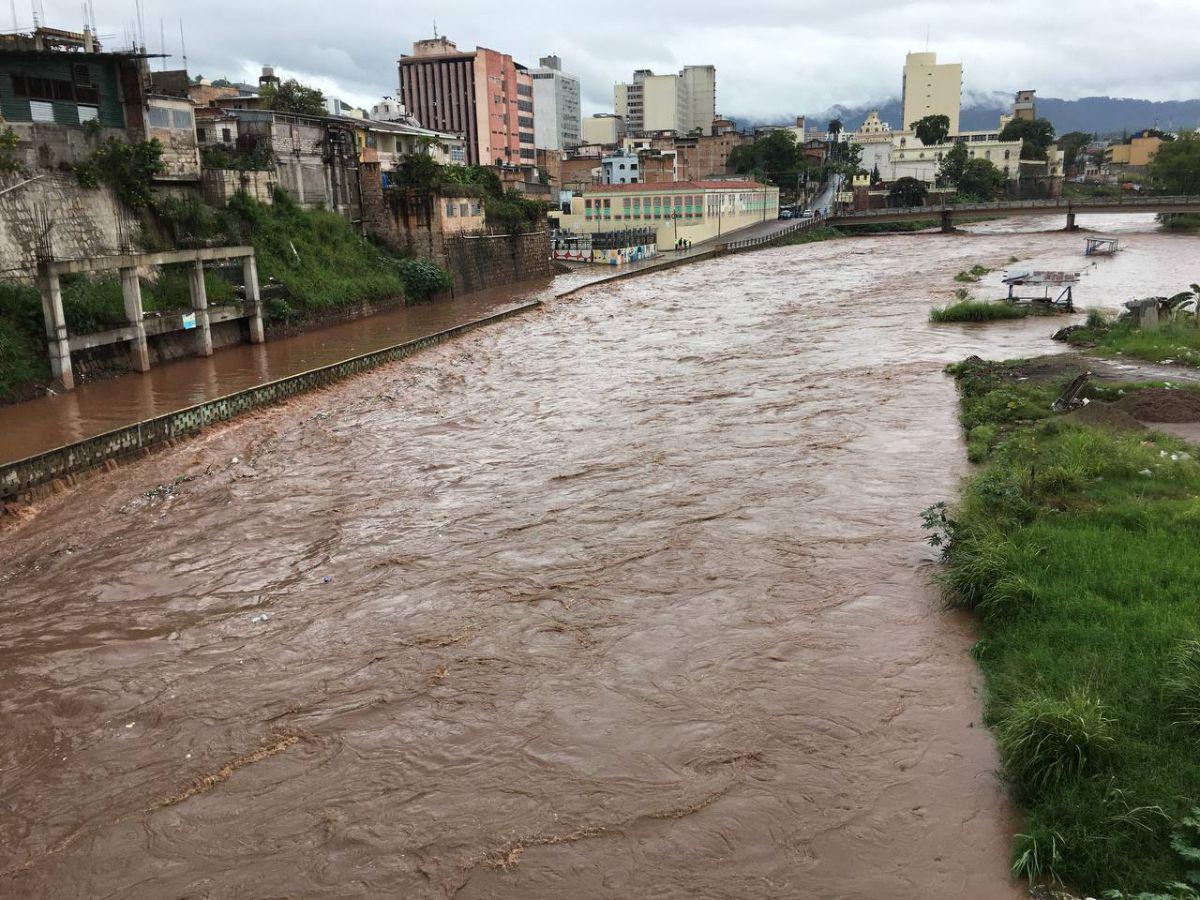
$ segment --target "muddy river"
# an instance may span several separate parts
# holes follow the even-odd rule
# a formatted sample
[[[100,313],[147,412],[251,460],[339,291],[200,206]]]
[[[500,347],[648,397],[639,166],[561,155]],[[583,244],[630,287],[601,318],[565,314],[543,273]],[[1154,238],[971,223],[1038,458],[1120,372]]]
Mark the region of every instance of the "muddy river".
[[[1021,233],[995,224],[969,234],[873,237],[748,253],[602,286],[204,435],[53,496],[4,533],[0,564],[0,895],[16,897],[311,897],[1018,898],[1007,874],[1011,834],[1021,827],[996,778],[994,743],[982,722],[970,622],[939,607],[917,512],[953,494],[966,462],[944,364],[972,353],[1000,357],[1052,350],[1049,319],[974,328],[926,324],[930,300],[949,297],[955,272],[978,263],[1082,261],[1081,235]],[[1088,269],[1079,300],[1111,306],[1136,293],[1170,292],[1195,279],[1196,241],[1144,232],[1130,219],[1125,253]]]

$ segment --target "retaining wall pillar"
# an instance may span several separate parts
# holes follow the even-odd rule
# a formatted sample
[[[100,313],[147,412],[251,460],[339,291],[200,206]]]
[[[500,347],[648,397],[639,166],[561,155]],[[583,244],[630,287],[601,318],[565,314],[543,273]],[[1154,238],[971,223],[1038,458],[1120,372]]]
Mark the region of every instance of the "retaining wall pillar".
[[[190,264],[189,275],[189,283],[192,308],[195,312],[198,335],[197,343],[199,355],[211,356],[213,352],[209,314],[207,306],[207,299],[203,265],[198,259]]]
[[[943,210],[941,213],[941,231],[944,233],[952,233],[954,230],[952,215],[949,210]]]
[[[243,258],[243,274],[246,305],[249,316],[249,330],[251,343],[259,344],[265,341],[262,313],[262,307],[255,256],[248,256]]]
[[[145,372],[150,368],[149,355],[144,322],[144,315],[140,284],[136,268],[131,267],[119,269],[126,319],[136,332],[130,343],[130,351],[131,365],[136,371]]]
[[[1067,218],[1066,231],[1077,231],[1076,218],[1076,213],[1072,211],[1067,213]]]
[[[63,307],[60,280],[57,274],[44,273],[39,264],[39,289],[41,296],[48,347],[48,352],[52,375],[66,391],[73,389],[74,383],[68,336]]]

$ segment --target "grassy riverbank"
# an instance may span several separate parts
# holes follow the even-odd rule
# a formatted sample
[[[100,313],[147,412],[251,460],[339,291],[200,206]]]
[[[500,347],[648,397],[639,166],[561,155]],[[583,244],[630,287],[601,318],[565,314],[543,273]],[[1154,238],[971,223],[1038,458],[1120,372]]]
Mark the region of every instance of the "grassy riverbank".
[[[934,323],[971,323],[1018,319],[1027,317],[1031,311],[1030,306],[1019,306],[1001,301],[995,302],[963,299],[943,307],[935,307],[930,311],[929,320]]]
[[[1108,324],[1098,317],[1094,318],[1087,327],[1070,333],[1068,342],[1098,356],[1114,356],[1121,355],[1154,362],[1169,362],[1196,367],[1200,366],[1200,330],[1193,315],[1187,312],[1179,321],[1165,322],[1156,330],[1149,331],[1136,328],[1125,322]]]
[[[972,458],[985,466],[968,481],[954,511],[930,510],[928,521],[946,552],[945,587],[950,602],[976,611],[982,635],[973,651],[987,679],[986,721],[995,730],[1007,780],[1028,821],[1015,846],[1015,870],[1036,880],[1059,879],[1080,891],[1149,890],[1183,879],[1189,867],[1170,842],[1190,808],[1200,804],[1200,550],[1193,536],[1200,525],[1200,466],[1193,457],[1200,452],[1180,440],[1141,429],[1125,410],[1153,397],[1179,402],[1180,392],[1140,393],[1142,386],[1092,386],[1087,394],[1099,401],[1065,417],[1050,412],[1051,401],[1077,371],[1070,363],[990,364],[977,362],[954,366]]]

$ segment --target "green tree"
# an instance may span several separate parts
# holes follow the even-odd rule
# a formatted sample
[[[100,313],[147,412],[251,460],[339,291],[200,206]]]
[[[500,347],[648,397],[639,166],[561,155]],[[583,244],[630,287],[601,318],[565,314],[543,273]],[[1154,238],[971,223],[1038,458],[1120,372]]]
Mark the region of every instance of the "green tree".
[[[950,134],[950,121],[947,115],[933,114],[924,117],[910,126],[918,138],[926,146],[938,145],[944,143]]]
[[[939,171],[939,177],[946,183],[957,187],[962,178],[970,158],[966,144],[960,141],[954,144],[950,151],[946,153],[942,160]]]
[[[1093,138],[1090,134],[1080,131],[1073,131],[1058,137],[1058,148],[1064,152],[1064,171],[1071,172],[1075,170],[1081,158],[1080,153]]]
[[[120,199],[133,209],[138,210],[149,208],[153,203],[151,185],[153,176],[165,170],[162,160],[163,147],[157,139],[132,144],[113,137],[92,152],[88,159],[75,165],[74,171],[81,186],[88,188],[98,187],[102,182],[109,184],[116,192]]]
[[[732,149],[727,163],[738,174],[757,174],[773,184],[784,186],[794,185],[799,174],[808,168],[808,162],[792,131],[781,130],[772,132],[750,144],[741,145]]]
[[[896,180],[892,185],[889,194],[893,207],[909,207],[926,205],[928,191],[926,185],[918,179],[906,176]]]
[[[327,114],[324,95],[320,90],[303,85],[294,79],[290,79],[277,86],[270,84],[265,85],[260,92],[260,96],[264,102],[265,107],[280,112],[289,114],[322,116]]]
[[[841,119],[835,118],[830,121],[827,128],[828,132],[833,136],[833,139],[836,143],[838,135],[840,135],[844,129],[844,124]]]
[[[989,160],[976,158],[968,161],[957,184],[959,193],[982,201],[994,200],[1004,188],[1007,180],[1004,174]]]
[[[1175,140],[1161,144],[1150,164],[1148,170],[1151,181],[1156,187],[1171,193],[1193,195],[1200,194],[1200,136],[1193,132],[1181,132]]]
[[[1022,141],[1021,159],[1032,160],[1047,160],[1049,146],[1054,142],[1055,130],[1053,125],[1048,119],[1038,118],[1033,120],[1015,119],[1009,121],[999,135],[1000,141]]]

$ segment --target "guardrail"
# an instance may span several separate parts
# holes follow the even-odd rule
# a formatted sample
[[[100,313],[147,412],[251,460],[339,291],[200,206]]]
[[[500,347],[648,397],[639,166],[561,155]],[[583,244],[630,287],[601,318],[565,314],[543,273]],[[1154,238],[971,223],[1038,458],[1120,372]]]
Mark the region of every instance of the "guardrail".
[[[1136,209],[1143,208],[1193,206],[1200,210],[1200,196],[1186,195],[1167,195],[1169,196],[1021,200],[963,204],[945,204],[934,206],[915,206],[850,211],[829,217],[838,220],[911,215],[939,216],[944,212],[961,213],[1004,211],[1023,209],[1033,209],[1050,211],[1077,212],[1092,208],[1105,208],[1116,207]]]
[[[813,227],[818,223],[819,219],[814,217],[794,220],[790,225],[768,234],[717,245],[725,252],[735,252],[739,250],[768,243],[786,235],[802,230],[807,230]]]
[[[91,437],[0,466],[0,499],[12,498],[37,486],[174,439],[194,434],[213,424],[228,420],[250,410],[276,403],[303,392],[328,385],[349,376],[413,354],[417,351],[443,342],[471,330],[509,317],[541,305],[536,299],[423,337],[252,387]]]

